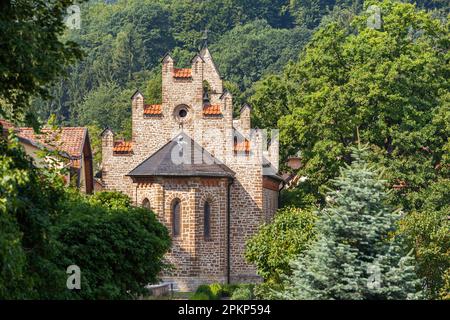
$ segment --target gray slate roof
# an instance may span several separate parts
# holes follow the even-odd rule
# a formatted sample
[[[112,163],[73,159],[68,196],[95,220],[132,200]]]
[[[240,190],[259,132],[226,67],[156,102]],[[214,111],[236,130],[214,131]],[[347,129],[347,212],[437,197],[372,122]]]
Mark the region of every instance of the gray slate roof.
[[[161,148],[131,171],[128,174],[128,176],[135,177],[158,176],[185,176],[224,177],[234,177],[235,172],[219,161],[186,134],[181,132],[176,137]]]

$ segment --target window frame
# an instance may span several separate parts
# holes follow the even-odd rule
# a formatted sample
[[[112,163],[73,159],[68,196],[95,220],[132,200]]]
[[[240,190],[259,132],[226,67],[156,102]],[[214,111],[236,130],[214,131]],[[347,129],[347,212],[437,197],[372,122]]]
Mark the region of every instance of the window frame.
[[[181,212],[182,208],[181,207],[181,200],[177,198],[173,200],[171,207],[172,233],[173,237],[180,237],[182,233],[182,229]]]

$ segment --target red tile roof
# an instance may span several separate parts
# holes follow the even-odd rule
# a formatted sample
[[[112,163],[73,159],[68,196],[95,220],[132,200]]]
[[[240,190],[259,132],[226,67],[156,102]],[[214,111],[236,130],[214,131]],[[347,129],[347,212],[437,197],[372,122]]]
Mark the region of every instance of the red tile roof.
[[[114,143],[113,152],[117,154],[128,154],[132,152],[132,144],[130,143],[132,142],[119,140]]]
[[[2,119],[0,119],[0,126],[4,127],[3,128],[3,130],[7,130],[11,128],[14,128],[14,125],[10,122],[6,120]]]
[[[192,74],[191,69],[181,68],[174,68],[173,75],[176,78],[188,78],[192,77]]]
[[[81,157],[83,150],[83,146],[87,129],[83,127],[63,127],[55,130],[46,128],[41,129],[41,133],[36,134],[32,128],[23,127],[21,128],[17,128],[17,133],[18,137],[27,140],[31,143],[37,143],[51,149],[56,149],[65,152],[71,157]]]
[[[249,153],[250,151],[250,141],[246,139],[244,141],[236,142],[234,144],[234,152],[242,152]]]
[[[203,108],[203,114],[206,115],[220,115],[222,114],[220,105],[205,105]]]
[[[145,105],[144,108],[144,115],[151,115],[149,116],[156,115],[161,115],[162,113],[162,105],[155,104],[153,105]]]

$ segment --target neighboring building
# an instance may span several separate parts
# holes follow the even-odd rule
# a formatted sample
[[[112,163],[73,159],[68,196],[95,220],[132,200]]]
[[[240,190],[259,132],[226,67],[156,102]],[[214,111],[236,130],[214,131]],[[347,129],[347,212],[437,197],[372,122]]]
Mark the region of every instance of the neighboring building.
[[[173,281],[180,290],[191,290],[201,283],[259,281],[254,266],[247,264],[244,258],[245,244],[261,224],[272,219],[278,205],[278,196],[281,179],[276,173],[278,165],[278,142],[272,142],[267,151],[263,149],[263,135],[251,132],[250,116],[251,110],[247,104],[241,108],[239,118],[233,120],[233,106],[232,95],[223,89],[222,80],[206,46],[191,61],[192,66],[188,69],[175,68],[173,59],[167,54],[162,61],[162,104],[147,104],[139,90],[131,97],[132,113],[132,141],[115,140],[113,131],[105,129],[102,134],[102,182],[105,189],[121,191],[129,195],[135,204],[152,209],[168,228],[172,237],[172,248],[166,259],[175,267],[173,271],[163,274],[163,280]]]
[[[44,166],[47,160],[42,158],[39,153],[44,149],[53,151],[56,150],[61,159],[66,159],[61,162],[61,167],[68,166],[67,184],[71,183],[84,192],[88,194],[94,192],[92,153],[89,136],[87,128],[81,127],[64,127],[53,130],[54,129],[43,128],[39,134],[36,134],[32,128],[24,127],[15,127],[10,123],[4,120],[0,120],[0,124],[3,128],[3,135],[9,130],[13,129],[28,155],[32,157],[36,166]]]

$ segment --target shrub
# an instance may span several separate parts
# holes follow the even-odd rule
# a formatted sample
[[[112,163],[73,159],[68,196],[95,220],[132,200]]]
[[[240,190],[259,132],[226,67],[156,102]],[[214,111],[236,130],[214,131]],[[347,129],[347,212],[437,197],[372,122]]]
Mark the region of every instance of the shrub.
[[[243,286],[234,290],[234,291],[231,297],[231,300],[252,300],[253,298],[252,287],[248,286]]]
[[[100,191],[102,192],[97,192],[93,194],[93,195],[89,197],[89,202],[92,204],[99,204],[105,207],[112,209],[116,209],[127,208],[131,207],[131,203],[130,198],[126,195],[120,192],[114,191]]]
[[[317,216],[313,210],[301,209],[291,207],[287,207],[277,211],[272,223],[264,225],[259,229],[258,233],[247,242],[245,254],[247,261],[256,264],[258,274],[267,281],[275,283],[281,283],[280,276],[285,274],[289,275],[291,271],[290,261],[306,249],[315,237],[315,223]]]
[[[164,255],[170,247],[170,239],[167,229],[158,221],[153,213],[145,209],[133,207],[118,209],[111,209],[102,205],[93,205],[88,201],[73,201],[66,205],[68,211],[55,228],[55,237],[60,244],[59,257],[59,263],[64,270],[68,265],[74,264],[80,266],[82,290],[73,292],[73,298],[92,299],[129,299],[146,292],[144,286],[157,281],[157,276],[164,265],[162,261]],[[110,193],[107,197],[111,200],[115,199],[115,195]]]
[[[239,286],[240,285],[234,284],[223,284],[222,287],[222,297],[231,297],[233,293]]]
[[[214,284],[210,284],[210,290],[213,296],[218,298],[216,299],[218,299],[223,296],[223,286],[221,284],[217,283],[212,283]]]
[[[205,294],[207,297],[208,295],[208,300],[217,300],[221,297],[212,291],[210,286],[205,284],[206,285],[201,285],[197,288],[196,293],[197,294]],[[217,287],[215,287],[216,292],[217,291]]]
[[[204,293],[195,293],[195,294],[191,296],[189,300],[210,300],[210,299],[209,295],[208,295]]]

